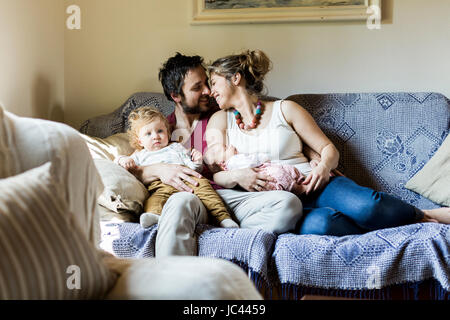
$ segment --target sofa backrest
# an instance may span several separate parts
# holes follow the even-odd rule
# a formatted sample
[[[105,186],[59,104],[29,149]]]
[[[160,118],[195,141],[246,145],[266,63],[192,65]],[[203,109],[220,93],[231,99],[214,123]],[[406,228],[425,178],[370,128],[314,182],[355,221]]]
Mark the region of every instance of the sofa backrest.
[[[423,93],[361,93],[339,94],[300,94],[290,96],[286,99],[295,101],[311,113],[321,128],[338,148],[341,157],[338,169],[346,175],[362,185],[393,194],[411,204],[423,209],[439,207],[437,205],[415,193],[404,188],[407,181],[421,169],[437,150],[449,132],[450,114],[450,101],[442,94],[427,92]]]
[[[82,125],[80,129],[81,133],[100,138],[105,138],[116,133],[125,132],[128,124],[127,121],[128,117],[132,110],[142,106],[152,105],[156,107],[166,116],[173,112],[175,106],[174,102],[167,99],[163,93],[143,92],[139,92],[132,95],[118,108],[109,114],[96,117],[86,120]]]
[[[285,99],[295,101],[309,111],[322,129],[338,148],[341,157],[338,169],[359,184],[390,193],[420,208],[435,208],[437,205],[415,193],[404,188],[405,183],[417,172],[421,169],[439,147],[449,132],[450,114],[450,100],[441,94],[425,92],[423,93],[358,93],[336,94],[302,94],[292,95]],[[128,114],[135,108],[149,104],[158,107],[166,116],[174,111],[174,103],[166,98],[163,93],[140,92],[132,95],[128,100],[112,113],[87,120],[80,129],[82,133],[103,138],[126,130]]]

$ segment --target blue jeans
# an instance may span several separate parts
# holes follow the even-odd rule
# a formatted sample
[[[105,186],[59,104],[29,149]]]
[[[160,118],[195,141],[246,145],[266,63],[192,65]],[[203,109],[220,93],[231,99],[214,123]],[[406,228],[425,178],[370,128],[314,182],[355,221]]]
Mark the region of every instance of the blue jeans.
[[[327,185],[321,190],[306,196],[301,197],[304,209],[304,219],[300,221],[298,229],[300,234],[312,234],[341,236],[353,234],[360,234],[379,229],[386,228],[415,223],[422,219],[424,215],[422,211],[388,194],[375,191],[369,188],[360,186],[350,179],[345,177],[337,176],[339,177],[332,177]]]

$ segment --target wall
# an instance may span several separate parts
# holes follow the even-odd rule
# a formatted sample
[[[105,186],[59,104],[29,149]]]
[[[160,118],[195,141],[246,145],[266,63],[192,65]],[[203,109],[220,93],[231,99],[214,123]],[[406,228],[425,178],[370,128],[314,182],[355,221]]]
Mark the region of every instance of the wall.
[[[209,61],[221,56],[248,48],[264,49],[273,61],[274,69],[268,76],[266,83],[271,95],[282,97],[295,93],[400,91],[435,91],[443,93],[450,97],[450,62],[447,55],[450,50],[450,0],[385,0],[383,10],[384,17],[381,30],[367,30],[365,23],[333,22],[205,26],[189,26],[190,0],[65,0],[65,6],[75,3],[82,8],[82,30],[65,30],[65,107],[67,123],[78,128],[83,121],[90,117],[110,112],[122,104],[128,96],[137,91],[162,91],[156,75],[162,62],[177,51],[187,54],[201,54]]]
[[[0,0],[0,103],[8,110],[18,115],[63,121],[64,90],[64,3],[60,0]]]

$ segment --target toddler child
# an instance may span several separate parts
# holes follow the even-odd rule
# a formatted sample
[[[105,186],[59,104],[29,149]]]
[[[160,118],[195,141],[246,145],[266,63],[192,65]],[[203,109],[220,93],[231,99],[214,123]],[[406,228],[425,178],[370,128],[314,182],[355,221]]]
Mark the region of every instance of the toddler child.
[[[130,113],[129,118],[129,128],[128,133],[131,146],[137,150],[130,156],[121,156],[116,159],[117,163],[128,170],[136,166],[142,166],[160,163],[166,163],[184,165],[200,173],[203,167],[203,158],[201,152],[194,149],[190,152],[178,143],[170,143],[169,139],[170,133],[170,126],[165,116],[154,107],[140,107]],[[212,214],[222,227],[239,227],[237,223],[232,220],[227,210],[225,205],[220,197],[211,186],[208,179],[192,177],[200,184],[196,187],[188,184],[203,203],[210,214]],[[146,228],[158,222],[163,206],[170,196],[179,191],[172,186],[162,183],[161,180],[155,180],[148,187],[151,196],[146,200],[144,207],[144,212],[140,217],[140,223],[142,227]]]

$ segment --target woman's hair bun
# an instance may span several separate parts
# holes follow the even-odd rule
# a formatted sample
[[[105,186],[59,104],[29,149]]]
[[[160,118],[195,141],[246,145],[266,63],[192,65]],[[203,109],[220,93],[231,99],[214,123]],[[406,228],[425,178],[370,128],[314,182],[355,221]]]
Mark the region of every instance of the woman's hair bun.
[[[271,70],[272,66],[271,62],[267,55],[263,51],[259,50],[252,50],[254,51],[247,50],[240,55],[240,59],[242,70],[248,71],[254,78],[256,82],[264,80],[265,75]]]
[[[266,74],[272,69],[272,63],[266,54],[260,50],[247,50],[239,54],[231,55],[215,60],[208,68],[209,72],[220,74],[230,80],[235,73],[240,73],[246,81],[246,89],[255,94],[259,94],[263,91],[264,87],[263,81]]]

